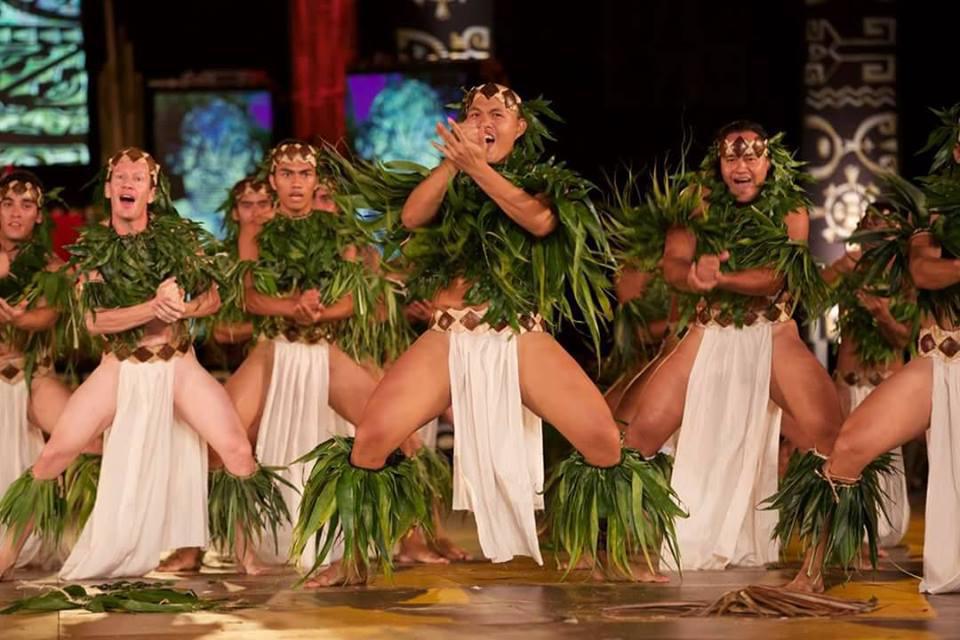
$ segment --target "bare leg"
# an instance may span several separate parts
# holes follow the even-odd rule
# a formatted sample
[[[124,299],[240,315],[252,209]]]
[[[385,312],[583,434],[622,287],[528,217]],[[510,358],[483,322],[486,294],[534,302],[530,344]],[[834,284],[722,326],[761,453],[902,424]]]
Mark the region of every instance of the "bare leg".
[[[369,370],[349,357],[338,347],[330,344],[329,351],[330,382],[329,393],[329,401],[332,408],[339,414],[355,425],[359,424],[362,419],[365,407],[377,385],[377,380]]]
[[[704,332],[701,327],[693,326],[673,351],[662,360],[652,373],[633,402],[643,409],[635,414],[626,430],[624,442],[625,446],[638,449],[646,456],[655,455],[662,445],[681,426],[688,382]]]
[[[257,470],[250,442],[226,391],[197,361],[192,351],[175,360],[174,405],[176,411],[220,456],[229,472],[238,477],[248,476]]]
[[[116,397],[119,375],[120,363],[113,357],[104,357],[101,363],[81,386],[71,395],[53,429],[53,433],[33,466],[33,474],[38,479],[53,479],[63,472],[72,460],[79,454],[110,425],[116,410]]]
[[[197,361],[191,352],[175,360],[174,404],[176,412],[215,450],[229,472],[240,477],[248,476],[257,470],[251,443],[227,392]],[[244,572],[255,575],[266,570],[246,544],[238,544],[238,562]]]
[[[524,405],[551,424],[579,451],[590,464],[603,467],[617,465],[621,456],[619,432],[608,407],[598,389],[574,359],[548,333],[525,333],[518,338],[520,388]]]
[[[239,415],[241,423],[248,434],[252,444],[256,442],[258,429],[269,388],[273,364],[273,343],[269,341],[261,341],[253,348],[239,368],[230,377],[224,385],[226,391]]]
[[[105,358],[103,362],[68,400],[53,428],[53,433],[33,466],[34,477],[41,480],[57,478],[90,441],[98,437],[111,422],[115,411],[117,380],[119,365],[115,359]],[[0,543],[0,578],[8,573],[15,562],[28,536],[24,535],[19,541],[7,534]],[[50,415],[45,413],[43,419],[49,424]]]
[[[369,399],[361,420],[356,423],[357,431],[352,460],[358,466],[371,469],[381,468],[389,454],[397,448],[408,436],[425,423],[445,410],[450,404],[449,371],[448,367],[449,339],[447,335],[429,330],[418,339],[410,349],[399,358],[387,372]]]
[[[646,384],[666,359],[668,354],[665,349],[640,370],[632,374],[631,378],[627,380],[618,403],[613,409],[614,418],[621,427],[627,426],[637,415],[643,407],[642,402],[642,392]]]
[[[932,362],[926,358],[917,358],[889,378],[868,396],[843,423],[826,466],[830,473],[842,477],[858,477],[864,468],[876,457],[920,435],[927,429],[931,412],[932,384]],[[805,591],[822,591],[822,548],[807,556],[800,572],[787,588]]]
[[[270,384],[273,362],[273,343],[269,341],[260,341],[252,348],[239,368],[234,372],[223,386],[239,416],[242,424],[249,437],[252,446],[255,446],[260,422]],[[204,553],[200,547],[185,547],[177,550],[157,567],[157,571],[166,572],[195,572],[201,570]],[[208,450],[209,469],[218,469],[223,467],[223,462],[215,450],[211,446]],[[250,565],[251,570],[257,570],[261,565]],[[247,565],[241,561],[241,566]]]
[[[370,469],[379,469],[384,465],[388,455],[398,447],[415,431],[426,422],[439,414],[451,404],[448,365],[449,337],[439,332],[427,331],[389,369],[368,400],[361,419],[356,424],[356,437],[351,460],[355,465]],[[344,567],[338,561],[304,585],[309,588],[362,583],[367,579],[361,567]],[[350,398],[344,396],[344,411],[350,412]],[[331,402],[335,392],[331,386]],[[334,360],[331,354],[331,367]]]
[[[631,383],[644,368],[632,369],[623,373],[603,394],[608,406],[612,413],[616,412],[617,407],[620,403],[624,394],[630,386]]]
[[[770,398],[794,419],[785,423],[786,428],[796,423],[796,432],[785,434],[798,448],[806,450],[816,447],[821,453],[827,454],[831,451],[843,420],[836,388],[827,373],[800,338],[796,323],[792,321],[779,324],[773,328],[773,362],[770,378]]]

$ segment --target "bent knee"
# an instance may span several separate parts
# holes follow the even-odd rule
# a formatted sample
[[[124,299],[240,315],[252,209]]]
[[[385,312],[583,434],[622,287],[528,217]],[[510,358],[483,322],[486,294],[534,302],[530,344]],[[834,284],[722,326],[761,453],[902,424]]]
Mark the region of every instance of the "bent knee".
[[[621,445],[619,432],[614,425],[609,426],[590,436],[589,443],[581,448],[580,452],[588,463],[600,467],[610,467],[619,463],[621,456]]]

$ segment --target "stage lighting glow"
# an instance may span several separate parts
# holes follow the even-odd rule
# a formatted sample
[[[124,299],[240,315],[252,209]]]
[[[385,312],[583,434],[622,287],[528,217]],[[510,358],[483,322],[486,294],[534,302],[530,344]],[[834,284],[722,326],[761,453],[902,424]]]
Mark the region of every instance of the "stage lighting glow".
[[[270,144],[273,122],[271,98],[268,91],[230,90],[157,90],[153,99],[153,148],[171,180],[172,195],[178,212],[200,223],[209,231],[219,237],[223,237],[222,214],[217,211],[233,184],[253,171]]]

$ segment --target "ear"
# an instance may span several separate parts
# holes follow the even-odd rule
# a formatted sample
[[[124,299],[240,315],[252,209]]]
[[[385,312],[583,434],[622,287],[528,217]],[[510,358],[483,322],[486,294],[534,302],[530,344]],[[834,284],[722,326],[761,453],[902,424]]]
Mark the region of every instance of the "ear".
[[[278,191],[277,190],[277,187],[275,177],[273,172],[271,172],[268,177],[268,180],[270,185],[274,192]]]
[[[237,221],[239,221],[238,207],[233,207],[231,210],[231,216],[232,220]]]
[[[515,135],[515,140],[522,136],[525,132],[527,130],[528,124],[524,118],[520,117],[518,120],[518,131],[516,137]]]
[[[104,194],[106,199],[109,200],[111,197],[111,190],[110,183],[109,181],[105,183],[104,188]]]
[[[148,204],[149,204],[153,203],[156,197],[156,190],[157,190],[156,186],[155,186],[151,188],[151,189],[148,196]]]

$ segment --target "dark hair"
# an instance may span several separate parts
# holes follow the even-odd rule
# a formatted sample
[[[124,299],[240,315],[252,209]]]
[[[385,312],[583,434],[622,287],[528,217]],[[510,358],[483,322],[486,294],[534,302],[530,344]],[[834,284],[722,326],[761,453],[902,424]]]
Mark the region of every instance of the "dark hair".
[[[248,176],[235,183],[231,190],[232,194],[235,198],[240,196],[245,192],[247,187],[249,186],[251,190],[256,191],[266,190],[268,194],[272,194],[273,190],[268,181],[264,180],[260,180],[255,176]]]
[[[0,192],[5,191],[9,184],[13,182],[20,182],[32,184],[42,193],[45,191],[43,183],[37,175],[30,171],[22,169],[16,169],[0,179]]]
[[[0,185],[5,185],[13,181],[27,182],[42,188],[43,184],[39,177],[31,171],[23,169],[15,169],[1,178],[0,179]]]
[[[744,119],[742,120],[736,120],[725,125],[718,130],[714,138],[715,143],[719,144],[730,134],[736,132],[749,131],[755,133],[761,138],[765,139],[769,137],[767,130],[763,126],[756,122]]]

